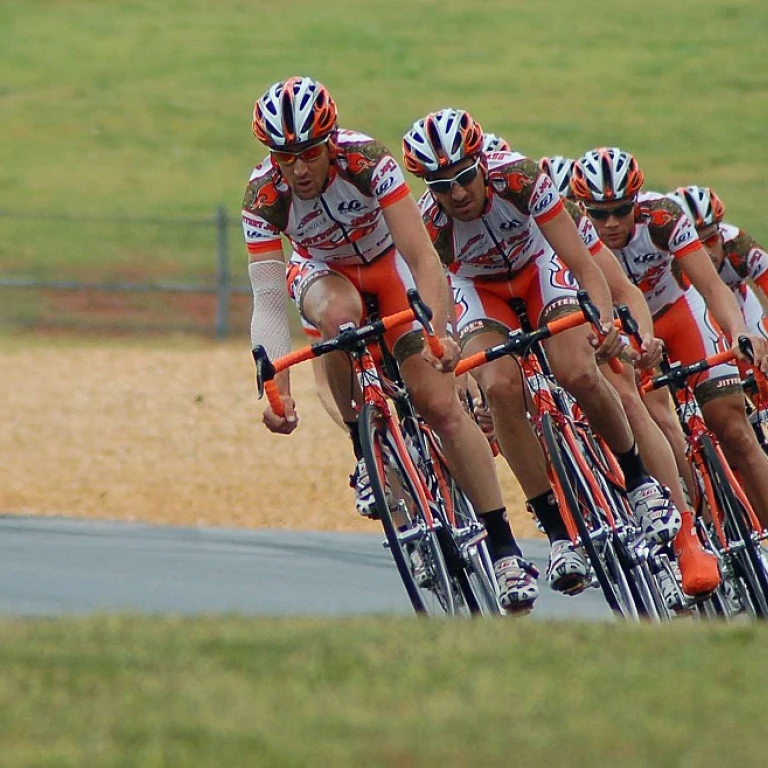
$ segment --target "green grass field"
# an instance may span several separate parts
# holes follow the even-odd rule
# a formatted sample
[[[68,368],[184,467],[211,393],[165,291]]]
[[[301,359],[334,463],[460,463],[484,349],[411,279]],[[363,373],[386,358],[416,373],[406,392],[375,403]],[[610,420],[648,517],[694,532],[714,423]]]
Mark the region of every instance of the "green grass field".
[[[220,203],[236,216],[250,168],[264,153],[250,133],[251,104],[271,82],[295,73],[308,73],[324,81],[336,96],[342,123],[385,139],[399,157],[399,139],[411,123],[429,111],[449,104],[470,109],[486,128],[502,134],[518,149],[533,156],[558,153],[576,155],[597,144],[620,144],[638,155],[650,187],[663,190],[684,183],[712,184],[724,199],[731,219],[768,241],[762,210],[768,149],[763,135],[768,109],[764,48],[768,24],[768,6],[761,0],[703,0],[699,2],[571,0],[506,1],[420,0],[293,2],[282,6],[260,0],[133,0],[5,0],[0,6],[0,93],[3,160],[0,164],[0,210],[27,214],[31,219],[0,218],[0,262],[6,275],[48,277],[190,278],[214,274],[213,228],[181,223],[165,226],[127,222],[116,224],[56,220],[57,215],[208,217]],[[244,253],[233,227],[233,253]]]
[[[24,766],[156,766],[397,767],[534,766],[699,767],[765,765],[764,667],[768,661],[768,635],[764,626],[677,626],[664,629],[621,625],[544,623],[526,621],[454,622],[395,619],[283,620],[220,618],[155,620],[121,617],[92,619],[0,622],[0,706],[2,710],[2,766]]]

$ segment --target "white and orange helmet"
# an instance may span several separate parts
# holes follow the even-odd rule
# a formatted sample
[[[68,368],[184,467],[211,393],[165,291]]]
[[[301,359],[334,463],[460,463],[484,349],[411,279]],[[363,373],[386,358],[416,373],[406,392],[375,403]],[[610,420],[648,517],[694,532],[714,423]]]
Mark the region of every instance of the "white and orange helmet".
[[[483,148],[483,133],[481,127],[467,111],[448,108],[429,114],[420,120],[416,121],[403,138],[404,165],[408,171],[417,176],[423,176],[454,164],[466,157],[479,154]]]
[[[570,182],[571,190],[575,198],[584,202],[607,202],[634,197],[641,189],[643,182],[643,175],[636,160],[631,154],[616,147],[601,147],[587,152],[574,163]]]
[[[722,202],[710,187],[689,186],[679,188],[666,196],[679,204],[692,221],[697,230],[723,221],[725,208]]]
[[[335,103],[325,86],[309,77],[292,77],[286,80],[273,84],[255,103],[252,123],[253,133],[259,141],[272,148],[282,147],[324,138],[337,128],[337,112]]]
[[[539,161],[539,166],[550,178],[553,182],[559,194],[564,197],[569,197],[572,195],[570,187],[570,181],[574,163],[573,159],[558,155],[542,157]]]
[[[511,151],[511,148],[507,141],[493,133],[485,132],[483,136],[482,152],[487,153],[498,152],[502,151],[507,152]]]

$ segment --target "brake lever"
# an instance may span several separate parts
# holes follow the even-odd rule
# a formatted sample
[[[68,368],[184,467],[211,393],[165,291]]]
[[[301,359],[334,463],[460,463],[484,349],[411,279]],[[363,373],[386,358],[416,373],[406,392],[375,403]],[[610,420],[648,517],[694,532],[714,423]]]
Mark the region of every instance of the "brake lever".
[[[276,372],[274,366],[270,360],[264,347],[259,344],[252,349],[252,354],[256,368],[256,378],[259,400],[264,396],[264,385],[266,381],[273,380]]]

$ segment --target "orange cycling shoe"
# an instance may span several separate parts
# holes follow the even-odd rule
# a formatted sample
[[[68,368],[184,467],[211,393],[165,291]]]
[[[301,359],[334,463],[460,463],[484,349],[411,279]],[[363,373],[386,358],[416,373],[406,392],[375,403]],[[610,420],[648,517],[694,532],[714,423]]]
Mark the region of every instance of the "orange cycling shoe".
[[[688,596],[701,596],[714,590],[720,584],[720,575],[716,556],[704,549],[696,534],[690,511],[686,510],[682,515],[683,519],[683,526],[674,540],[674,548],[682,578],[682,589]]]

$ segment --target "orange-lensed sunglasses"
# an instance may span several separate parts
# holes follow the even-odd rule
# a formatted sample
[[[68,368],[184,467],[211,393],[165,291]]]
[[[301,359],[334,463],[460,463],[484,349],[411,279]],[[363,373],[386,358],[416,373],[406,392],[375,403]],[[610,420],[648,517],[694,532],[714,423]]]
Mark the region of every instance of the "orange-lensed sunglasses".
[[[323,148],[328,142],[331,136],[327,136],[326,138],[302,150],[297,151],[270,149],[270,153],[273,159],[281,164],[288,165],[294,165],[300,159],[306,163],[312,162],[317,160],[323,155]]]

